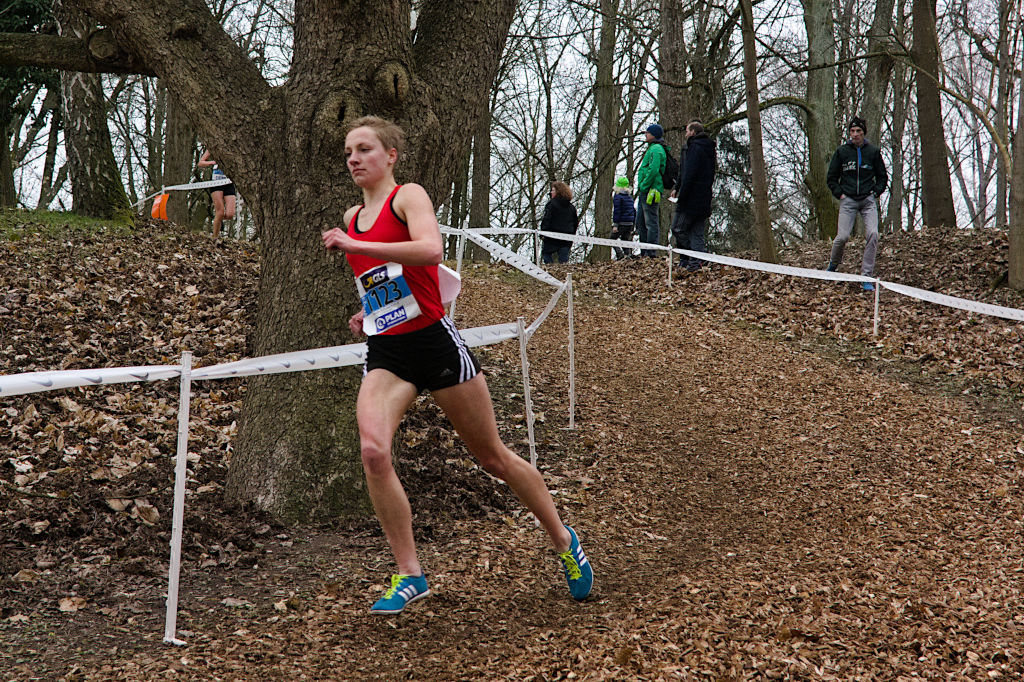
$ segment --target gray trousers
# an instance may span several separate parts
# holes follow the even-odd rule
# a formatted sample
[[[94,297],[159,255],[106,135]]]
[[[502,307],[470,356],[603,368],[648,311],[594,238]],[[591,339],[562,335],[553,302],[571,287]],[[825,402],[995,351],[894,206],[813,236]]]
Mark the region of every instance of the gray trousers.
[[[843,197],[840,201],[837,234],[832,246],[830,262],[837,265],[841,263],[846,244],[852,234],[857,214],[862,216],[866,239],[860,275],[873,276],[879,235],[878,231],[879,215],[877,199],[873,194],[862,199],[858,200],[848,197]]]

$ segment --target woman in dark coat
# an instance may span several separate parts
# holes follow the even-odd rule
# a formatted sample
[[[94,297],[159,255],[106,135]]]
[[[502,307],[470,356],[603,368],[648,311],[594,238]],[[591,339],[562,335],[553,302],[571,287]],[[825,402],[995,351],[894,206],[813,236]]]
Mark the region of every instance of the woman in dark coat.
[[[577,211],[571,202],[573,193],[566,183],[559,181],[554,181],[551,187],[551,198],[546,205],[540,227],[542,231],[570,234],[576,234],[579,223]],[[556,253],[559,263],[567,263],[572,242],[545,236],[543,237],[541,254],[543,263],[548,264],[553,263]]]

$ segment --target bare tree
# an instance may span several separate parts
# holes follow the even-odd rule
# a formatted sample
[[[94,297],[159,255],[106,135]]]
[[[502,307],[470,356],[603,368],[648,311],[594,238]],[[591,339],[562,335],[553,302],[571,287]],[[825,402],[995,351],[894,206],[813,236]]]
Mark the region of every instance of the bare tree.
[[[913,0],[913,56],[916,68],[918,127],[921,145],[922,193],[925,225],[932,227],[956,227],[956,215],[952,195],[939,86],[939,49],[936,31],[936,11],[934,0]]]
[[[778,263],[777,249],[772,231],[768,207],[767,186],[767,174],[763,151],[757,70],[757,60],[751,0],[739,0],[742,15],[743,61],[743,68],[746,86],[747,117],[750,137],[751,177],[753,187],[755,220],[760,259],[765,262]]]
[[[827,167],[836,144],[835,120],[836,116],[836,82],[835,71],[828,66],[835,63],[836,55],[835,32],[830,0],[803,0],[808,56],[806,127],[808,148],[808,167],[805,179],[812,206],[812,218],[817,224],[817,232],[822,240],[836,237],[838,209],[827,183]]]
[[[594,163],[596,170],[595,186],[594,227],[595,236],[608,237],[611,231],[612,215],[610,198],[614,181],[616,162],[621,147],[618,135],[618,123],[620,103],[620,89],[615,86],[614,73],[616,34],[617,0],[600,0],[600,32],[597,58],[594,97],[598,112],[597,136]],[[591,250],[589,258],[593,261],[610,259],[610,250],[606,247],[598,247]]]
[[[1024,83],[1022,83],[1019,92],[1017,131],[1014,137],[1013,148],[1013,168],[1010,186],[1009,217],[1009,263],[1008,282],[1011,287],[1017,290],[1024,290]]]
[[[65,140],[73,197],[73,210],[88,216],[132,221],[132,212],[114,155],[107,126],[106,101],[99,75],[86,73],[64,72],[62,76],[62,89]],[[61,36],[83,39],[90,34],[93,27],[90,19],[68,0],[54,0],[54,14]]]

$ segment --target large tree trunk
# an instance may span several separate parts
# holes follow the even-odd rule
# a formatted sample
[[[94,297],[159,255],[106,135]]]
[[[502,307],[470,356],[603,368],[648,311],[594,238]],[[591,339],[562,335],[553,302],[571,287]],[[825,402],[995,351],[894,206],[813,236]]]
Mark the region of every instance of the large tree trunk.
[[[185,183],[191,179],[193,166],[195,145],[195,133],[186,113],[173,92],[167,92],[167,99],[163,167],[161,176],[163,186]],[[177,191],[171,193],[167,206],[168,218],[172,221],[181,225],[189,225],[189,198],[188,193]]]
[[[746,96],[746,104],[750,143],[751,173],[754,202],[755,225],[757,234],[760,260],[764,262],[778,263],[778,255],[770,221],[767,191],[767,174],[763,151],[754,29],[751,0],[740,0],[742,16],[743,66]]]
[[[658,104],[659,122],[665,130],[665,138],[674,153],[678,154],[685,139],[684,130],[690,116],[688,97],[684,85],[687,80],[687,74],[684,50],[683,6],[679,0],[661,0],[660,12],[661,36],[658,67],[659,71]]]
[[[828,65],[835,63],[836,53],[832,8],[829,0],[804,0],[804,20],[808,41],[807,108],[808,172],[804,179],[810,195],[813,219],[817,224],[817,233],[821,239],[830,239],[835,237],[837,230],[838,207],[827,185],[827,168],[836,145],[835,122],[835,70]]]
[[[1010,90],[1014,75],[1011,54],[1010,18],[1016,4],[1006,0],[999,0],[999,21],[996,53],[997,61],[997,82],[996,133],[1005,141],[1009,141],[1008,135],[1009,131],[1008,121],[1010,113]],[[996,153],[997,168],[996,173],[996,229],[1007,229],[1007,198],[1009,169],[1006,165],[1004,155]]]
[[[594,97],[598,115],[595,155],[596,180],[594,194],[595,199],[594,210],[595,223],[594,232],[596,237],[606,238],[610,236],[612,224],[612,206],[611,199],[616,165],[620,149],[618,135],[619,97],[614,81],[614,68],[616,25],[616,17],[618,9],[618,0],[600,0],[601,19],[594,91]],[[610,257],[609,247],[594,246],[588,254],[588,262],[608,261]]]
[[[893,108],[890,140],[891,164],[889,171],[889,184],[888,201],[884,224],[890,232],[904,228],[902,219],[904,192],[903,174],[904,170],[904,148],[903,141],[907,118],[907,98],[909,91],[906,75],[907,69],[899,63],[894,70],[893,79]]]
[[[761,260],[767,263],[778,263],[778,255],[771,229],[771,219],[768,212],[768,174],[765,164],[764,146],[761,133],[761,107],[758,89],[758,55],[754,40],[754,11],[750,0],[739,0],[739,7],[742,15],[743,59],[743,80],[746,92],[746,123],[750,129],[751,143],[751,181],[754,191],[754,220],[758,238],[758,250]]]
[[[245,196],[262,239],[258,315],[249,355],[260,355],[350,342],[346,319],[359,308],[349,267],[323,249],[320,231],[338,225],[346,206],[356,203],[360,194],[348,176],[343,155],[343,124],[363,114],[378,114],[393,119],[406,129],[409,145],[395,172],[400,182],[419,181],[436,202],[451,184],[458,161],[465,155],[471,131],[484,110],[512,16],[515,0],[427,0],[420,5],[414,43],[408,0],[296,0],[293,60],[288,82],[272,89],[252,62],[215,21],[202,0],[74,0],[111,29],[121,45],[144,62],[174,93],[213,155]],[[252,503],[284,519],[313,519],[367,511],[353,404],[361,377],[356,369],[278,374],[250,380],[225,494],[230,503]]]
[[[929,227],[956,226],[956,218],[952,195],[947,146],[945,141],[939,85],[938,48],[936,29],[936,9],[934,0],[913,0],[913,53],[916,71],[918,124],[921,144],[922,194],[924,224]]]
[[[861,112],[873,132],[872,138],[882,144],[882,119],[888,88],[896,61],[894,55],[899,46],[891,38],[895,0],[877,0],[868,40],[868,52],[871,56],[867,61],[864,82],[864,98]]]
[[[61,72],[65,143],[70,177],[72,182],[73,211],[97,218],[132,221],[132,211],[115,159],[107,125],[106,105],[100,75],[80,72]],[[68,0],[55,0],[53,12],[61,36],[85,39],[93,27],[92,22]]]
[[[472,193],[470,205],[469,222],[470,229],[485,229],[490,227],[491,153],[491,112],[488,106],[478,121],[473,138]],[[469,259],[476,262],[489,262],[489,252],[475,243],[466,244],[466,254]]]
[[[1024,290],[1024,87],[1020,87],[1017,128],[1013,143],[1012,160],[1012,175],[1010,185],[1009,218],[1009,273],[1008,280],[1011,287],[1018,290]]]
[[[11,147],[13,135],[9,123],[10,116],[2,115],[0,119],[0,155],[0,208],[8,208],[16,206],[18,198],[13,175],[13,168]],[[10,98],[0,93],[0,111],[8,112],[13,105]]]

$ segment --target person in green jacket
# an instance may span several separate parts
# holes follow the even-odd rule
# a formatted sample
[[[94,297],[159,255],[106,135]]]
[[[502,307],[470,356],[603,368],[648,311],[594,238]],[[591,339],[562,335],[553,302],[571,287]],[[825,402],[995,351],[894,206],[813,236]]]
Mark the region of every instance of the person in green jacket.
[[[660,208],[661,196],[664,191],[662,175],[667,163],[667,147],[663,138],[663,127],[657,124],[652,124],[645,130],[645,138],[649,146],[644,155],[638,171],[637,192],[639,208],[636,212],[635,225],[640,242],[654,244],[659,243]],[[641,249],[641,256],[653,257],[656,252],[648,249]]]

